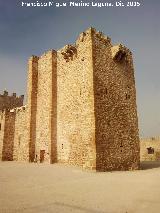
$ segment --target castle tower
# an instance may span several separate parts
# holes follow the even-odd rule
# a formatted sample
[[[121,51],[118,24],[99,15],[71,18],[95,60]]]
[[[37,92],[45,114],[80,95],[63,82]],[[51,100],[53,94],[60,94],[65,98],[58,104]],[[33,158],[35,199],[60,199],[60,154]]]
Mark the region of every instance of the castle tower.
[[[112,45],[111,39],[105,36],[101,32],[97,32],[94,28],[91,28],[80,34],[74,45],[67,45],[57,51],[51,50],[38,57],[33,55],[29,60],[28,82],[27,93],[27,106],[16,110],[16,114],[9,114],[4,116],[1,111],[0,140],[4,137],[6,141],[14,141],[14,159],[28,160],[33,163],[35,157],[42,162],[60,162],[81,167],[85,169],[93,169],[98,171],[129,170],[138,169],[140,162],[140,150],[136,101],[136,96],[134,72],[132,54],[129,49],[122,45]],[[8,142],[3,153],[7,156],[9,146]],[[9,134],[9,129],[13,127],[12,138]],[[5,123],[7,123],[7,131],[4,133]],[[3,148],[0,142],[0,151]],[[4,97],[9,96],[5,92]],[[10,121],[14,124],[10,127]],[[6,104],[7,108],[11,106]],[[1,109],[4,106],[0,105]]]
[[[133,64],[131,52],[127,48],[122,45],[113,46],[110,39],[94,29],[90,28],[79,36],[75,46],[68,45],[58,51],[57,56],[57,139],[58,161],[63,163],[75,165],[90,169],[95,169],[99,171],[126,170],[138,169],[140,161],[140,153],[137,116],[136,99],[135,85]]]

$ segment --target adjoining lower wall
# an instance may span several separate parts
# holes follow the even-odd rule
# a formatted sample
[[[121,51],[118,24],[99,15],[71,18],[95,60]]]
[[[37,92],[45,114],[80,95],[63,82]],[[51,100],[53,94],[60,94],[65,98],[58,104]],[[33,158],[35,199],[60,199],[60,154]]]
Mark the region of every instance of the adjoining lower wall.
[[[15,128],[15,121],[16,113],[13,111],[14,112],[7,110],[5,112],[5,117],[4,130],[3,141],[2,156],[2,160],[5,161],[12,161],[13,159],[14,142]]]
[[[2,155],[3,145],[4,131],[5,117],[5,112],[0,111],[0,160],[2,160]]]
[[[0,94],[0,110],[11,109],[15,107],[19,107],[23,105],[23,101],[24,97],[23,95],[19,97],[16,97],[16,93],[13,93],[12,96],[9,96],[7,91],[4,91],[4,94],[2,94],[4,95]]]
[[[140,142],[141,149],[140,153],[141,161],[159,161],[160,159],[160,137],[150,137],[152,138],[141,139]]]
[[[13,160],[20,161],[29,161],[29,141],[28,143],[29,136],[28,134],[29,132],[27,128],[27,118],[26,120],[27,113],[26,106],[21,106],[23,107],[20,107],[12,110],[16,112],[15,125],[15,130],[14,143],[14,147]]]

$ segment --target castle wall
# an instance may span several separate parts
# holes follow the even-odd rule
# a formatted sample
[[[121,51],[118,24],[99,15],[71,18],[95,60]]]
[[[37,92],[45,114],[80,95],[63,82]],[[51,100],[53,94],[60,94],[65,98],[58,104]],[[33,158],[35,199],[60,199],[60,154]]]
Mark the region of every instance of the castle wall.
[[[56,79],[56,75],[57,71],[56,66],[57,60],[55,51],[52,50],[45,53],[39,58],[38,65],[38,84],[37,107],[36,128],[36,153],[40,161],[46,161],[44,162],[55,161],[56,159],[56,138],[56,105],[57,107],[56,100],[57,93],[56,90],[57,84]]]
[[[27,114],[26,113],[26,108],[27,107],[23,106],[22,107],[14,109],[16,113],[15,124],[15,129],[14,144],[14,148],[13,159],[17,161],[29,161],[29,151],[28,134],[26,118]]]
[[[141,152],[140,150],[141,161],[155,161],[160,160],[160,137],[153,137],[151,138],[142,139],[140,140]]]
[[[4,131],[5,117],[5,112],[0,111],[0,160],[2,160],[2,155],[3,145]]]
[[[95,136],[94,131],[95,127],[94,114],[94,107],[93,84],[92,59],[92,46],[91,33],[89,28],[89,30],[81,34],[78,39],[75,46],[68,45],[58,51],[57,56],[57,142],[58,158],[58,162],[68,163],[72,165],[76,165],[80,166],[84,168],[95,168],[96,159],[95,146]]]
[[[93,62],[95,106],[95,121],[96,125],[95,129],[97,158],[96,162],[97,166],[97,170],[103,171],[112,170],[120,170],[137,169],[139,166],[139,157],[140,153],[137,116],[136,105],[136,96],[133,65],[130,51],[120,45],[112,47],[110,39],[105,37],[100,33],[93,30]]]
[[[16,93],[12,93],[14,94],[12,96],[8,96],[8,92],[6,91],[5,90],[3,96],[1,93],[0,96],[0,110],[9,109],[11,109],[15,107],[19,107],[23,105],[23,101],[24,97],[23,95],[19,97],[16,97]]]
[[[2,160],[5,161],[9,161],[13,160],[13,156],[14,142],[15,126],[15,116],[16,116],[15,112],[11,112],[7,110],[5,112],[4,118],[5,116],[4,130],[3,141],[2,156]]]

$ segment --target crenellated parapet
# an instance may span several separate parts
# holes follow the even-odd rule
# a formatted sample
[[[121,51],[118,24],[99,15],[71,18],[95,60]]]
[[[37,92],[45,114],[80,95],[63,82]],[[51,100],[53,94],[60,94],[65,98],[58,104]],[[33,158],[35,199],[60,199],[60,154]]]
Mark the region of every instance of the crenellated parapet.
[[[4,90],[3,94],[0,94],[0,110],[11,109],[17,107],[19,107],[23,105],[24,95],[18,96],[17,97],[16,93],[12,93],[12,95],[9,95],[8,91]]]
[[[151,142],[154,142],[159,141],[160,143],[160,136],[152,136],[154,137],[142,138],[140,139],[141,143],[149,142],[147,143]]]

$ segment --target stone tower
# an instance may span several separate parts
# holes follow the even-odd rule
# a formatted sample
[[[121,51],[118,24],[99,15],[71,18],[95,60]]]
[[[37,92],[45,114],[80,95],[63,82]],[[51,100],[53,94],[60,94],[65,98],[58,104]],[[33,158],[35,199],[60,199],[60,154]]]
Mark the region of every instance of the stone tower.
[[[88,169],[95,169],[99,171],[122,170],[138,169],[140,154],[137,116],[136,101],[136,96],[133,64],[131,52],[127,48],[122,45],[113,46],[110,39],[94,29],[91,28],[80,34],[75,45],[68,45],[57,51],[52,50],[47,52],[37,59],[37,69],[38,76],[37,91],[32,89],[33,95],[36,94],[36,106],[34,103],[36,119],[30,123],[36,126],[34,135],[37,137],[33,141],[34,152],[40,160],[40,162],[59,162],[67,164],[76,165]]]
[[[29,65],[27,95],[27,105],[25,108],[15,112],[15,126],[12,126],[16,133],[14,139],[14,160],[28,160],[32,162],[37,159],[41,162],[48,162],[52,163],[59,162],[66,164],[75,165],[87,169],[93,169],[98,171],[129,170],[138,169],[140,161],[140,150],[137,113],[134,71],[132,55],[129,49],[122,45],[112,45],[110,38],[105,36],[101,32],[97,32],[93,27],[80,34],[74,45],[67,45],[58,51],[52,50],[46,52],[41,56],[32,56],[29,60]]]

